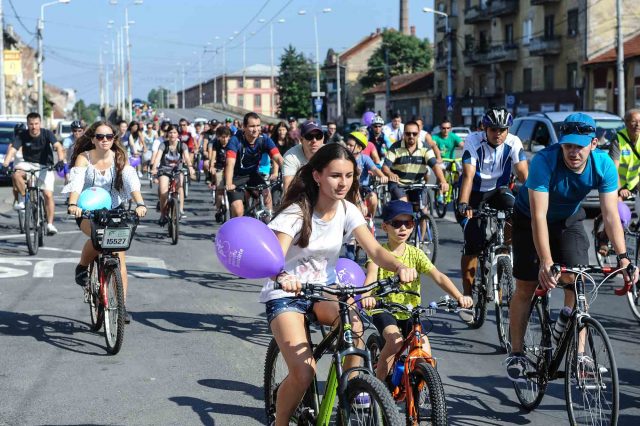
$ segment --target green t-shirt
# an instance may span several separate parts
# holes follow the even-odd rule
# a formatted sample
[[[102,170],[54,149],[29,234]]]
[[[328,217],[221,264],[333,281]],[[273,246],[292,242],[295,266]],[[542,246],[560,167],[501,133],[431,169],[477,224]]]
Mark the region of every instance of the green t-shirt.
[[[408,290],[420,293],[420,274],[428,274],[433,270],[434,266],[423,251],[406,243],[404,252],[399,256],[392,252],[387,243],[381,245],[404,264],[405,266],[415,268],[419,274],[416,280],[410,283],[402,284],[400,287],[401,290]],[[421,301],[420,297],[408,294],[400,293],[393,293],[384,297],[383,300],[405,305],[410,305],[414,307],[420,305]],[[396,275],[396,273],[379,267],[377,277],[378,280],[385,279]],[[393,314],[398,319],[406,319],[410,318],[410,314],[405,312]]]
[[[459,146],[462,143],[462,139],[454,133],[450,132],[447,138],[442,138],[440,133],[432,135],[432,138],[436,143],[441,152],[441,157],[448,159],[455,159],[455,147]]]

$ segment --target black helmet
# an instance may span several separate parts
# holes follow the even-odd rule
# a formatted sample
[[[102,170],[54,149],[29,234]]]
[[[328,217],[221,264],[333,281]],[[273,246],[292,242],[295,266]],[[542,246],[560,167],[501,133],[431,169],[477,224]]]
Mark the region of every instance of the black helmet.
[[[485,114],[482,119],[482,123],[485,128],[491,127],[492,128],[500,128],[504,129],[512,126],[513,122],[513,118],[510,112],[504,108],[490,108]]]
[[[72,122],[70,126],[72,130],[84,129],[84,126],[81,120],[76,120]]]
[[[26,126],[24,123],[20,122],[21,123],[17,123],[14,127],[14,135],[16,135],[21,132],[21,131],[26,130]]]

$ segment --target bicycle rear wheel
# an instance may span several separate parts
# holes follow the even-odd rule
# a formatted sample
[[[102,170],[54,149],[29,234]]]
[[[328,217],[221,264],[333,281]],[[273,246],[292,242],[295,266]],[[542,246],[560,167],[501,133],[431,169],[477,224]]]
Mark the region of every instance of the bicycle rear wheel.
[[[188,174],[184,175],[183,176],[183,187],[185,200],[187,199],[189,195],[190,179],[190,175]]]
[[[565,387],[566,405],[571,425],[617,425],[619,402],[618,375],[612,348],[608,336],[600,323],[591,317],[583,317],[582,326],[575,330],[566,354],[565,363]]]
[[[25,199],[25,221],[24,223],[26,239],[28,251],[30,255],[36,255],[38,251],[39,246],[38,242],[39,236],[38,222],[39,218],[37,202],[38,198],[37,191],[33,190],[30,190],[28,195]]]
[[[500,343],[506,353],[510,352],[509,317],[509,308],[514,289],[511,261],[509,257],[505,256],[501,256],[498,260],[497,265],[497,296],[495,300],[495,310],[498,335]]]
[[[116,266],[107,272],[105,285],[106,297],[106,304],[104,312],[105,338],[108,353],[113,355],[117,354],[121,348],[124,336],[125,319],[124,294],[121,276],[120,267]]]
[[[87,290],[88,294],[88,301],[90,309],[91,327],[90,327],[92,331],[99,331],[103,324],[104,318],[104,307],[101,302],[100,297],[100,286],[98,274],[97,262],[94,261],[90,266],[89,273],[90,280],[89,281],[89,286]]]
[[[525,374],[527,378],[526,382],[512,382],[518,399],[523,408],[527,410],[533,410],[539,405],[545,392],[547,384],[545,373],[551,353],[551,339],[550,330],[545,320],[543,304],[538,300],[535,304],[530,314],[527,327],[524,338],[523,353],[527,360]]]
[[[345,392],[340,398],[346,398],[346,410],[338,409],[338,424],[349,425],[404,425],[405,423],[397,409],[394,401],[385,385],[379,380],[373,376],[368,374],[361,374],[348,380]]]
[[[472,287],[472,292],[471,296],[474,303],[473,311],[474,313],[474,317],[472,322],[467,324],[470,328],[475,329],[479,328],[484,324],[487,313],[487,284],[488,266],[486,261],[481,258],[478,258],[477,268]]]
[[[18,210],[19,230],[21,234],[24,234],[25,232],[25,227],[24,223],[25,219],[25,210]]]
[[[633,315],[640,322],[640,291],[637,283],[632,285],[627,295],[627,300]]]
[[[406,414],[406,420],[408,425],[419,424],[424,421],[430,422],[429,424],[436,426],[445,426],[448,424],[447,417],[447,411],[445,391],[439,375],[437,371],[432,365],[425,362],[419,362],[411,373],[412,390],[414,403],[413,407],[407,407]]]
[[[436,222],[432,216],[422,215],[416,225],[416,230],[414,234],[414,245],[425,253],[432,263],[435,263],[437,257],[439,241],[439,236]]]
[[[172,241],[172,245],[176,245],[178,243],[179,233],[179,216],[178,207],[179,203],[176,199],[172,199],[169,204],[169,228],[168,226],[170,236]]]

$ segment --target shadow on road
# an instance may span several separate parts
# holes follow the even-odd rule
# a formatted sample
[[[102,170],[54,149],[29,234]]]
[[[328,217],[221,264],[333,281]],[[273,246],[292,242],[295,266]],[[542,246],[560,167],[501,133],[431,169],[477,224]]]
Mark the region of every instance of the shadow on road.
[[[217,425],[214,418],[215,414],[223,414],[226,416],[232,416],[236,417],[233,423],[239,425],[244,424],[241,418],[247,418],[254,419],[260,422],[264,422],[264,413],[262,409],[254,407],[249,407],[239,406],[232,403],[222,404],[224,403],[215,403],[192,397],[182,396],[168,398],[179,406],[190,407],[200,418],[203,425],[208,426]]]
[[[34,315],[5,311],[0,311],[0,336],[33,337],[35,340],[47,343],[55,347],[82,354],[101,356],[107,356],[104,347],[92,342],[78,337],[78,335],[89,334],[95,334],[89,330],[89,324],[64,317],[47,315]],[[99,350],[92,351],[88,348],[95,348]]]
[[[244,280],[233,274],[222,272],[212,272],[193,270],[176,270],[174,271],[169,271],[170,277],[196,284],[209,288],[230,291],[246,293],[247,292],[258,293],[262,287],[262,283],[255,283]]]

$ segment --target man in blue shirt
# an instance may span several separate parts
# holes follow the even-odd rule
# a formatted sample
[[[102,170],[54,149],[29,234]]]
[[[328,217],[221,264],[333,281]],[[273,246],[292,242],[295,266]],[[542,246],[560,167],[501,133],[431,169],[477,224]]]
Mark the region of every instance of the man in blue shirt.
[[[517,382],[526,382],[525,371],[528,363],[522,352],[524,335],[529,313],[529,307],[536,288],[551,289],[556,286],[558,277],[552,274],[551,266],[556,263],[572,266],[589,264],[589,240],[582,223],[586,215],[580,204],[592,189],[598,189],[605,228],[617,254],[620,267],[626,267],[630,262],[626,253],[624,235],[617,207],[618,198],[617,191],[618,178],[615,165],[606,152],[597,150],[596,123],[590,116],[580,113],[575,113],[568,116],[561,127],[562,136],[559,143],[548,147],[537,154],[532,161],[528,178],[517,197],[513,217],[513,273],[516,280],[516,289],[510,305],[511,354],[507,359],[507,373],[510,380]],[[564,305],[574,307],[576,294],[568,288],[565,292]],[[573,283],[573,276],[561,276],[560,282]],[[632,281],[637,280],[637,270]],[[630,280],[625,272],[625,280]]]
[[[225,172],[225,182],[231,209],[232,217],[243,216],[244,212],[244,189],[235,189],[240,186],[257,186],[265,183],[259,173],[259,165],[263,153],[268,154],[280,168],[283,163],[283,159],[273,141],[267,136],[261,134],[261,123],[260,118],[254,111],[245,115],[243,119],[243,130],[232,137],[227,146]],[[265,203],[268,210],[272,210],[270,191],[264,190]],[[271,171],[270,180],[276,180],[278,173],[278,167],[274,167]]]

